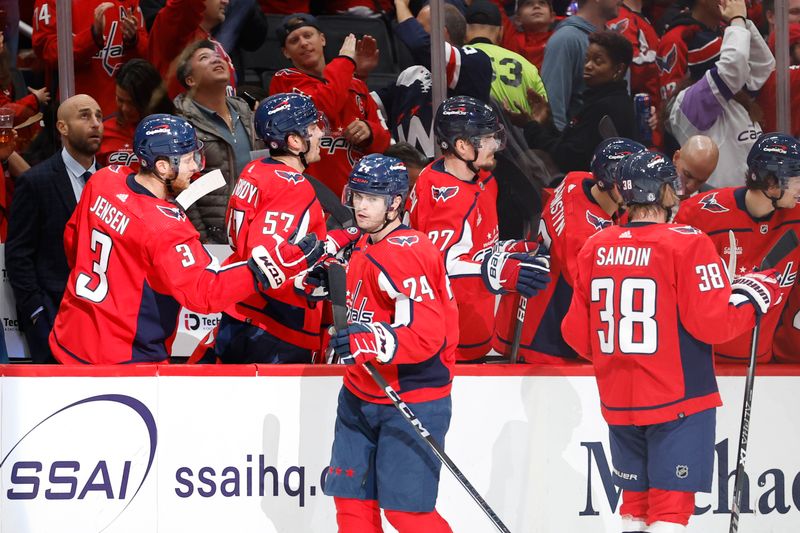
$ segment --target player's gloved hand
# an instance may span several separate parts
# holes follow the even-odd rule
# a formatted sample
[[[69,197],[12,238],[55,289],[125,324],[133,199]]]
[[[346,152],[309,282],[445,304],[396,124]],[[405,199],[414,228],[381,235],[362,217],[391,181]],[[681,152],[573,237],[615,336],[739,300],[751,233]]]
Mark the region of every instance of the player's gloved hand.
[[[549,283],[550,260],[549,255],[544,253],[533,255],[518,253],[512,253],[496,250],[486,256],[481,266],[481,271],[484,283],[492,294],[505,294],[509,292],[519,292],[522,296],[529,298],[535,295]]]
[[[367,324],[351,324],[346,328],[338,331],[331,337],[330,346],[339,357],[342,364],[362,364],[373,360],[377,360],[382,363],[389,363],[393,358],[397,348],[397,340],[393,329],[389,324],[382,322]]]
[[[310,302],[316,302],[329,298],[328,266],[332,263],[342,263],[333,256],[328,256],[305,272],[299,275],[294,278],[294,287],[296,292],[307,299]]]
[[[287,280],[301,273],[317,263],[324,253],[324,243],[318,240],[314,234],[309,234],[296,243],[288,242],[278,235],[273,235],[278,245],[270,251],[261,244],[252,250],[252,255],[247,264],[251,269],[264,289],[275,289],[283,285]]]
[[[361,235],[361,231],[357,227],[353,226],[353,227],[329,230],[327,233],[325,246],[327,254],[341,256],[340,252],[346,252],[348,248],[355,244]]]
[[[755,308],[757,314],[762,315],[766,313],[770,307],[778,304],[781,300],[782,296],[780,290],[780,285],[777,278],[777,271],[774,269],[770,269],[760,272],[750,272],[741,276],[735,277],[731,283],[732,293],[729,302],[735,305],[739,305],[747,299],[752,303]]]

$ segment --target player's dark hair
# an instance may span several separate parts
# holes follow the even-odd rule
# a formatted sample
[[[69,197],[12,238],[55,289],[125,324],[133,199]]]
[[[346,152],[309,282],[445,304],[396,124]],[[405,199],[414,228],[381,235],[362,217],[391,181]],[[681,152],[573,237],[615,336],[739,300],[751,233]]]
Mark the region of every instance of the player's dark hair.
[[[115,77],[116,85],[123,89],[131,98],[135,107],[142,117],[156,113],[162,113],[173,114],[174,107],[168,96],[160,74],[152,64],[144,59],[136,58],[125,62],[118,71]]]
[[[428,161],[426,157],[412,145],[406,142],[399,142],[389,146],[384,152],[383,155],[394,157],[401,160],[407,167],[412,166],[422,168],[428,164]]]
[[[213,51],[217,51],[214,45],[210,40],[199,40],[188,45],[181,53],[179,57],[176,73],[177,79],[185,89],[190,89],[185,80],[192,74],[191,59],[198,50],[203,49],[209,49]]]
[[[449,3],[444,6],[444,25],[448,32],[450,39],[450,44],[456,47],[460,47],[464,45],[466,38],[466,19],[459,9]]]
[[[613,63],[618,65],[623,64],[627,67],[631,64],[633,57],[633,49],[631,44],[627,39],[617,32],[608,30],[604,30],[590,34],[588,39],[590,44],[595,44],[605,49]]]
[[[658,201],[650,204],[632,204],[628,206],[628,219],[632,222],[651,217],[666,216],[666,222],[669,222],[674,212],[674,207],[678,205],[678,197],[676,191],[669,183],[665,183],[660,186]]]

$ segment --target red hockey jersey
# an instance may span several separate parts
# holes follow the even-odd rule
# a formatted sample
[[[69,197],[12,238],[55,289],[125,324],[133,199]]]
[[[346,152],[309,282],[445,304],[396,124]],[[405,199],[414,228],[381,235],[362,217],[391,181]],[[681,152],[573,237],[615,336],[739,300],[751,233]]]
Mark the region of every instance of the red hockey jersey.
[[[412,227],[426,234],[442,254],[458,305],[461,336],[458,341],[457,360],[462,361],[477,359],[487,354],[490,349],[493,334],[495,297],[486,287],[481,275],[482,258],[498,240],[497,195],[497,184],[492,173],[482,171],[475,181],[466,182],[445,171],[443,159],[438,159],[423,169],[410,196],[409,219]]]
[[[270,94],[293,92],[305,95],[312,98],[318,110],[324,114],[331,128],[330,135],[323,137],[320,143],[321,160],[308,166],[306,172],[319,179],[337,194],[341,194],[354,164],[366,154],[383,152],[390,144],[390,134],[378,113],[377,106],[364,82],[354,77],[355,63],[348,58],[339,57],[332,60],[324,69],[323,78],[318,78],[304,73],[294,68],[283,69],[275,74],[269,86]],[[363,120],[370,126],[372,137],[368,145],[353,146],[342,135],[343,130],[355,120]]]
[[[136,127],[136,123],[123,126],[119,123],[116,114],[105,120],[103,124],[104,128],[102,142],[99,150],[95,156],[100,166],[119,165],[130,167],[136,173],[139,169],[139,162],[138,158],[133,151],[133,140]]]
[[[776,362],[787,363],[800,363],[800,286],[796,282],[791,290],[782,314],[781,319],[775,332],[773,347],[774,356]]]
[[[71,270],[66,289],[50,338],[50,345],[55,358],[65,364],[104,364],[157,362],[165,360],[170,353],[167,346],[174,334],[181,305],[202,314],[217,312],[237,301],[243,300],[255,290],[254,276],[244,262],[221,269],[201,245],[198,234],[184,212],[174,204],[157,198],[135,180],[129,168],[114,166],[104,168],[95,173],[86,185],[79,203],[66,227],[64,239],[67,258]]]
[[[658,49],[657,62],[659,69],[659,80],[661,100],[665,101],[674,95],[678,83],[688,76],[689,68],[692,64],[703,64],[720,54],[722,39],[719,29],[710,29],[688,16],[679,18],[671,28],[661,38]]]
[[[691,224],[710,236],[720,256],[727,260],[733,252],[737,257],[737,274],[742,274],[760,266],[765,255],[783,234],[791,228],[800,234],[800,207],[789,209],[779,209],[763,219],[753,219],[745,209],[745,188],[730,188],[720,189],[697,195],[681,203],[675,222]],[[790,290],[795,282],[800,261],[800,248],[791,253],[775,267],[779,273],[783,298],[776,308],[762,318],[757,354],[759,363],[771,361],[774,333]],[[735,339],[714,347],[718,362],[747,362],[750,354],[751,332],[746,332]],[[736,250],[730,250],[728,230],[735,232]]]
[[[634,52],[633,60],[630,71],[630,91],[632,95],[639,93],[647,93],[653,97],[653,105],[657,105],[660,98],[659,83],[659,70],[656,62],[657,52],[659,48],[659,37],[650,22],[641,14],[631,10],[623,4],[619,9],[619,16],[607,23],[607,28],[621,34],[632,44]]]
[[[91,30],[94,20],[94,10],[105,0],[72,0],[73,55],[75,78],[75,94],[86,93],[97,101],[104,116],[112,114],[116,109],[114,76],[118,68],[128,60],[138,57],[147,57],[148,38],[138,0],[113,0],[113,6],[105,11],[105,24],[103,32],[103,48],[99,49],[92,36]],[[33,47],[38,57],[43,59],[49,68],[57,70],[59,53],[57,39],[56,0],[35,0],[34,21],[32,39]],[[122,14],[132,9],[139,22],[136,41],[131,48],[126,48],[123,43],[120,19]]]
[[[397,352],[390,363],[374,365],[386,380],[401,396],[405,402],[420,402],[436,400],[450,394],[458,333],[457,309],[452,294],[445,269],[438,251],[422,233],[400,226],[376,244],[372,243],[369,235],[362,236],[356,245],[347,268],[347,289],[348,323],[386,322],[392,325],[397,339]],[[347,367],[344,379],[344,386],[361,399],[372,403],[389,404],[389,400],[361,365]]]
[[[246,166],[237,182],[228,204],[226,219],[226,227],[233,253],[226,262],[246,261],[250,256],[253,248],[259,245],[272,249],[276,246],[275,235],[287,241],[291,237],[299,239],[312,232],[320,239],[325,241],[326,229],[323,211],[312,186],[301,173],[277,160],[268,158],[254,161]],[[239,321],[247,321],[294,345],[316,351],[320,351],[320,330],[323,305],[319,303],[311,309],[306,298],[297,294],[290,282],[283,287],[264,293],[254,294],[225,311]]]
[[[574,359],[577,355],[561,336],[560,325],[570,305],[576,273],[578,253],[589,237],[598,231],[613,225],[611,218],[595,201],[590,191],[596,181],[590,172],[570,172],[550,197],[544,207],[539,232],[540,241],[550,250],[551,258],[550,284],[533,298],[528,299],[520,343],[519,355],[526,363],[563,364],[565,358]],[[514,294],[502,295],[496,318],[494,349],[500,353],[509,354],[515,328],[518,297]]]
[[[721,405],[715,375],[711,344],[723,342],[751,329],[755,321],[754,307],[747,302],[737,307],[729,303],[731,288],[719,256],[710,239],[695,228],[674,224],[631,223],[624,226],[612,226],[590,237],[579,253],[573,299],[562,326],[563,337],[579,354],[593,360],[603,416],[610,425],[648,425],[661,423]]]

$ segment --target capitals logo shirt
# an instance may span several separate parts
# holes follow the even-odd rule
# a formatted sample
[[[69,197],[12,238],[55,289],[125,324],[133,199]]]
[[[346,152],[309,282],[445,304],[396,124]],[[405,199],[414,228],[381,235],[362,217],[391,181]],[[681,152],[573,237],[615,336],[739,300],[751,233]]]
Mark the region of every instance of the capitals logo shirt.
[[[590,236],[612,225],[611,217],[600,207],[591,195],[591,188],[596,183],[592,174],[588,172],[570,172],[554,191],[544,207],[539,232],[540,241],[551,251],[551,283],[533,298],[528,299],[519,350],[520,357],[528,363],[561,364],[567,359],[575,359],[577,355],[561,336],[560,325],[571,302],[577,267],[577,257],[580,250]],[[500,353],[509,354],[513,338],[518,299],[516,294],[502,295],[495,324],[496,332],[494,347]]]
[[[128,167],[137,173],[140,166],[138,158],[133,151],[133,140],[135,132],[136,124],[121,125],[116,115],[115,115],[104,121],[104,128],[102,142],[99,150],[96,155],[97,160],[101,166],[120,165]]]
[[[409,220],[412,227],[426,234],[442,255],[458,305],[461,336],[459,340],[457,356],[459,360],[470,360],[479,358],[488,353],[493,335],[495,297],[486,287],[481,276],[481,265],[484,257],[498,240],[497,197],[497,184],[492,173],[481,171],[474,181],[465,182],[444,170],[444,159],[438,159],[423,169],[410,196]]]
[[[451,387],[456,345],[458,341],[458,313],[450,288],[446,272],[438,251],[422,233],[401,226],[377,243],[372,243],[369,235],[362,236],[354,248],[347,270],[348,323],[364,323],[385,322],[391,325],[397,338],[397,352],[390,363],[374,365],[405,402],[432,401],[449,395]],[[389,404],[390,400],[360,365],[347,367],[344,378],[344,386],[361,399],[372,403]]]
[[[308,165],[307,173],[319,179],[337,194],[341,194],[354,164],[366,154],[383,152],[389,146],[391,135],[379,115],[375,101],[371,98],[365,82],[354,77],[355,63],[348,58],[339,57],[334,59],[325,67],[322,78],[306,74],[295,68],[282,69],[272,78],[269,89],[270,94],[294,92],[310,97],[319,111],[325,115],[331,130],[329,135],[322,138],[320,144],[321,161]],[[358,146],[352,144],[343,137],[343,132],[354,120],[363,120],[369,127],[372,135],[368,141]]]
[[[323,242],[326,236],[324,213],[312,186],[301,173],[277,160],[267,158],[249,163],[239,178],[229,201],[226,217],[226,227],[233,253],[226,262],[248,261],[255,246],[262,245],[271,250],[276,247],[275,235],[287,241],[291,238],[298,240],[312,232]],[[321,349],[320,332],[323,305],[309,306],[306,298],[295,293],[292,282],[280,288],[255,294],[225,311],[239,321],[247,321],[296,346],[316,351]]]
[[[736,188],[731,187],[699,194],[681,203],[675,222],[689,224],[705,232],[712,239],[718,254],[726,263],[731,254],[736,254],[737,276],[748,272],[759,266],[767,253],[783,234],[791,228],[800,235],[800,207],[776,210],[766,217],[755,219],[747,212],[745,205],[746,188],[742,187]],[[759,362],[769,362],[773,355],[773,338],[783,309],[789,298],[789,293],[795,283],[800,259],[800,249],[795,249],[776,266],[780,279],[782,301],[762,318],[757,354]],[[751,333],[749,331],[725,343],[715,345],[715,352],[718,362],[748,362],[750,353]],[[728,230],[734,231],[736,246],[731,250]]]
[[[632,95],[639,93],[647,93],[654,98],[653,105],[657,106],[660,98],[659,83],[659,70],[656,60],[659,47],[659,37],[652,25],[642,14],[631,10],[623,4],[619,8],[619,16],[607,23],[607,28],[621,34],[632,44],[634,53],[633,61],[630,72],[630,91]]]
[[[244,299],[255,290],[254,277],[246,263],[236,263],[223,268],[206,251],[200,242],[199,235],[180,207],[156,197],[134,179],[134,175],[128,167],[112,166],[97,171],[87,183],[77,207],[67,224],[64,236],[66,256],[71,270],[66,289],[50,338],[50,347],[56,359],[64,364],[112,364],[160,362],[166,360],[174,335],[181,305],[200,314],[218,312],[237,301]]]
[[[114,77],[118,68],[127,61],[136,57],[147,58],[148,38],[138,0],[114,0],[104,14],[105,20],[102,39],[104,44],[101,48],[95,43],[91,30],[94,20],[94,11],[104,0],[72,0],[73,55],[75,72],[75,94],[85,93],[93,97],[99,105],[103,115],[110,115],[116,110]],[[37,56],[43,59],[50,69],[57,70],[59,53],[56,29],[56,0],[35,0],[32,42]],[[139,23],[135,41],[130,47],[123,44],[121,18],[130,12],[132,10]]]

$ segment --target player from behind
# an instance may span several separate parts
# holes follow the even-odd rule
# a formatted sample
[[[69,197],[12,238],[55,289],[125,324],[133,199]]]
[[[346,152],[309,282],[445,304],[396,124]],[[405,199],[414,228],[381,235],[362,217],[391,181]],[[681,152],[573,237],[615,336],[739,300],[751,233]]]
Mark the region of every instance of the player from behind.
[[[345,204],[353,209],[358,227],[365,233],[356,244],[347,268],[348,327],[335,333],[330,344],[343,363],[349,364],[339,396],[332,457],[325,484],[325,493],[334,497],[340,532],[381,533],[381,507],[388,521],[401,533],[432,533],[451,532],[449,525],[435,510],[441,463],[361,365],[371,361],[437,441],[443,443],[451,417],[450,393],[458,332],[457,310],[439,252],[423,234],[400,223],[408,189],[408,174],[399,159],[373,154],[361,159],[352,170],[345,191]]]
[[[434,122],[436,137],[444,156],[434,161],[421,172],[411,196],[409,214],[410,225],[426,234],[442,254],[458,305],[461,336],[458,343],[457,358],[459,362],[478,361],[490,351],[494,329],[494,312],[496,295],[515,291],[529,298],[546,286],[549,280],[545,258],[529,255],[539,247],[535,242],[511,241],[498,242],[497,183],[492,173],[496,163],[494,154],[505,146],[505,133],[492,108],[472,97],[458,96],[445,100],[437,111]]]
[[[267,97],[257,108],[254,119],[256,131],[270,149],[270,157],[251,162],[244,169],[230,198],[226,215],[228,236],[233,253],[228,262],[246,261],[256,246],[263,246],[270,250],[280,243],[312,234],[323,241],[327,238],[324,214],[313,187],[302,173],[307,165],[320,160],[320,140],[324,134],[324,125],[314,104],[309,97],[287,92]],[[316,353],[321,351],[320,333],[324,293],[312,286],[313,278],[298,277],[295,284],[288,284],[274,291],[253,293],[246,299],[226,310],[222,315],[215,347],[216,354],[224,363],[311,363]],[[342,243],[356,239],[358,231],[333,230],[330,239],[339,238]],[[340,246],[333,240],[334,252]]]
[[[800,208],[797,204],[800,196],[800,143],[792,137],[778,133],[769,133],[762,136],[755,142],[747,157],[748,168],[744,186],[718,189],[696,195],[682,203],[675,221],[693,225],[710,236],[719,255],[726,259],[735,254],[738,273],[746,272],[761,264],[763,258],[784,233],[790,230],[800,233]],[[727,342],[715,345],[715,355],[718,362],[732,362],[745,363],[749,360],[751,337],[749,331]],[[796,249],[776,265],[779,276],[782,297],[777,305],[783,310],[796,279],[800,260],[800,249]],[[773,358],[773,339],[776,334],[780,337],[791,332],[776,333],[780,318],[780,311],[763,318],[757,350],[758,363],[767,362]],[[731,249],[728,231],[734,231],[735,247]],[[791,326],[785,317],[783,327]],[[782,347],[786,344],[781,342],[777,346]]]
[[[297,244],[285,243],[269,251],[262,247],[254,250],[250,260],[220,268],[201,245],[198,234],[181,208],[170,200],[188,187],[191,176],[202,169],[202,146],[193,127],[183,119],[162,114],[148,116],[136,127],[134,149],[141,166],[138,174],[123,166],[112,166],[99,170],[87,184],[80,201],[65,230],[65,250],[72,273],[49,340],[55,358],[66,364],[102,364],[159,362],[167,359],[180,307],[184,306],[199,313],[217,312],[250,295],[256,288],[256,280],[265,289],[275,289],[316,262],[325,247],[311,235]]]
[[[622,532],[684,532],[694,509],[694,492],[711,492],[714,451],[715,410],[721,403],[715,377],[712,346],[753,329],[756,313],[764,314],[775,302],[778,292],[774,270],[744,274],[729,282],[722,262],[710,238],[691,226],[667,223],[678,202],[681,183],[674,166],[662,153],[642,152],[627,157],[620,165],[617,187],[628,210],[629,223],[610,227],[590,237],[578,255],[573,299],[561,328],[565,339],[578,354],[593,361],[603,415],[608,424],[615,485],[622,487]]]
[[[642,145],[626,138],[611,138],[602,142],[595,151],[591,165],[591,172],[576,171],[568,173],[544,206],[539,231],[540,241],[551,253],[551,283],[536,296],[527,301],[519,350],[520,357],[524,362],[540,364],[563,364],[565,360],[574,359],[578,356],[564,340],[561,334],[560,325],[571,301],[574,284],[577,254],[590,236],[614,223],[621,201],[615,182],[614,173],[618,163],[624,156],[647,149]],[[495,324],[494,350],[506,355],[510,353],[515,328],[518,303],[516,295],[502,295]]]

